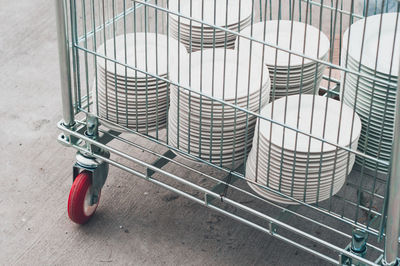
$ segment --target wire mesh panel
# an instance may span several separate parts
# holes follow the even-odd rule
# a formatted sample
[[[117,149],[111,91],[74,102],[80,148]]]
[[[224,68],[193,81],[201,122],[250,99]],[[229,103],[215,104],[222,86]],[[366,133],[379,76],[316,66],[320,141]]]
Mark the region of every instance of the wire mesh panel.
[[[287,231],[278,234],[270,225],[268,232],[333,262],[332,254],[326,255],[292,239],[286,232],[296,233],[337,253],[344,250],[356,228],[370,234],[368,261],[376,261],[382,253],[382,244],[377,242],[384,234],[386,204],[396,109],[395,104],[398,83],[400,42],[399,3],[392,0],[371,1],[319,0],[166,0],[140,1],[112,0],[70,0],[69,5],[69,19],[75,112],[93,114],[101,120],[103,133],[126,145],[123,151],[110,150],[124,159],[140,164],[130,150],[140,149],[191,171],[190,185],[175,173],[162,173],[202,192],[197,196],[187,196],[212,208],[228,213],[228,208],[219,205],[228,204],[245,213],[234,217],[261,230],[268,225],[250,222],[249,213],[259,219],[272,220]],[[174,152],[178,159],[172,160],[153,150],[135,143],[132,136],[139,136]],[[211,203],[213,186],[225,186],[221,194],[225,201]],[[235,199],[239,195],[255,200],[262,205],[237,205]],[[334,240],[311,231],[313,226],[340,236]],[[196,170],[198,161],[208,166],[213,176]],[[113,164],[129,171],[135,169],[116,160]],[[210,181],[208,191],[203,188],[200,176]],[[289,225],[295,220],[307,221],[302,227]],[[107,133],[107,128],[123,134]],[[234,186],[232,179],[242,181]],[[221,178],[228,173],[228,179]]]

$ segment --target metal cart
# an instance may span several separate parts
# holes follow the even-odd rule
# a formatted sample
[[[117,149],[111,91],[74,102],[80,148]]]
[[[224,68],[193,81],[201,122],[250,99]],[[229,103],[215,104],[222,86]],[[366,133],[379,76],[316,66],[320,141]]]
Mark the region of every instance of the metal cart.
[[[75,222],[84,223],[92,216],[98,204],[102,188],[107,178],[109,165],[120,168],[133,176],[140,177],[272,236],[334,264],[353,265],[398,265],[400,211],[400,93],[396,99],[394,136],[391,160],[382,160],[352,149],[332,144],[340,149],[377,163],[375,169],[369,170],[363,165],[355,166],[341,191],[327,200],[319,203],[309,204],[267,187],[262,187],[294,201],[298,205],[282,205],[261,197],[248,187],[243,167],[239,166],[232,170],[176,148],[168,140],[168,129],[156,127],[155,130],[137,131],[115,123],[98,113],[93,102],[98,97],[96,88],[92,91],[92,85],[98,77],[96,61],[102,59],[179,87],[180,85],[164,77],[115,59],[113,55],[103,55],[97,51],[100,44],[121,34],[144,32],[154,32],[169,35],[169,17],[173,15],[185,19],[268,46],[272,45],[264,41],[244,36],[240,31],[217,26],[169,9],[169,0],[55,0],[57,24],[63,118],[57,125],[62,132],[58,138],[59,143],[77,149],[76,162],[73,168],[73,184],[70,195],[68,212]],[[340,96],[340,71],[356,75],[360,79],[378,80],[376,76],[369,77],[340,65],[340,53],[344,31],[354,22],[371,13],[370,3],[377,1],[331,0],[252,0],[251,25],[259,21],[284,19],[306,22],[325,32],[330,40],[330,53],[326,60],[311,58],[293,51],[287,51],[327,66],[318,93],[337,100]],[[212,99],[250,115],[261,116],[219,99]],[[190,171],[190,175],[181,176],[178,171],[168,171],[172,168]],[[387,174],[380,173],[378,165],[384,165],[389,169]],[[139,150],[148,155],[145,159],[138,159]],[[211,171],[198,170],[200,163]],[[322,228],[318,234],[314,233],[313,227]],[[395,7],[395,13],[400,11],[400,1]],[[382,11],[388,1],[382,0]],[[176,154],[191,158],[182,160]],[[192,91],[189,87],[180,86],[185,90]],[[398,79],[391,82],[399,86]],[[119,108],[125,108],[122,100]],[[277,49],[285,50],[277,45]]]

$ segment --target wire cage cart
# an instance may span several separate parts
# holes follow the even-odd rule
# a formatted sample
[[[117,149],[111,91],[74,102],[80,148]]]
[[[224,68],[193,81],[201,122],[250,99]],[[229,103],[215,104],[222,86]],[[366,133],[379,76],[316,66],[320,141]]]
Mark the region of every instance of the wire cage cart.
[[[68,202],[68,214],[74,222],[83,224],[94,214],[111,165],[169,190],[335,264],[354,265],[396,265],[399,248],[400,204],[400,114],[399,77],[400,25],[399,20],[400,2],[395,0],[89,0],[55,0],[56,8],[63,111],[63,119],[57,124],[61,132],[57,141],[78,151],[73,169],[73,183]]]

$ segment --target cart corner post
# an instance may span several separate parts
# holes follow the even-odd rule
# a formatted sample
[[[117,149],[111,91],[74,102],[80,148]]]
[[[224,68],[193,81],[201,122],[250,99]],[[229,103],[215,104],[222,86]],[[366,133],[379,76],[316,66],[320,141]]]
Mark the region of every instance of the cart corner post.
[[[389,265],[398,265],[399,263],[398,259],[399,237],[400,215],[400,144],[400,68],[399,70],[399,77],[397,81],[397,85],[396,106],[393,144],[392,153],[391,168],[389,188],[389,196],[387,209],[386,234],[385,241],[384,264]]]
[[[56,14],[56,19],[57,33],[58,45],[59,59],[61,91],[62,100],[63,116],[63,122],[65,126],[69,127],[75,125],[74,116],[73,105],[71,75],[70,65],[69,46],[67,24],[66,7],[67,5],[65,0],[54,0],[55,4]]]

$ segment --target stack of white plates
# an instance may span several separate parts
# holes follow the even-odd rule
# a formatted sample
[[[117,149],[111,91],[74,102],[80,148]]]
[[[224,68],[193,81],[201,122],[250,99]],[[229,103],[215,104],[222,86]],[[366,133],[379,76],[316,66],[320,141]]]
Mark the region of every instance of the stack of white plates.
[[[168,70],[177,64],[178,53],[180,53],[179,61],[187,61],[187,53],[185,47],[172,38],[168,38],[164,35],[151,33],[138,33],[133,34],[121,35],[107,41],[98,48],[98,53],[118,62],[118,63],[98,57],[97,60],[97,78],[94,82],[93,97],[99,116],[119,125],[142,132],[146,132],[164,127],[166,123],[167,115],[168,90],[166,82],[153,76],[159,76],[166,79],[168,78]],[[123,64],[127,65],[152,74],[148,75],[125,66]]]
[[[256,131],[253,142],[253,147],[247,160],[246,169],[246,177],[251,188],[264,197],[280,203],[291,204],[297,204],[294,201],[262,188],[258,184],[303,202],[313,203],[325,200],[338,192],[345,182],[346,177],[351,170],[355,159],[354,154],[303,134],[276,124],[260,119],[257,123]],[[277,100],[263,108],[261,112],[262,117],[278,122],[338,145],[356,150],[361,128],[361,121],[355,113],[354,123],[352,119],[354,111],[340,102],[320,96],[308,95],[295,95]]]
[[[271,95],[275,95],[275,99],[289,95],[293,95],[303,93],[310,93],[315,94],[318,90],[326,65],[303,57],[294,55],[284,51],[265,45],[264,58],[265,63],[268,67],[272,83],[271,88]],[[260,41],[264,41],[269,44],[275,45],[281,48],[296,52],[314,59],[327,60],[330,43],[326,35],[318,29],[310,25],[295,21],[279,20],[281,21],[272,20],[258,23],[243,30],[242,34]],[[236,48],[240,51],[243,47],[255,49],[263,49],[263,45],[242,37],[236,42]]]
[[[199,20],[209,24],[228,29],[236,32],[240,31],[250,24],[252,12],[252,0],[232,0],[226,1],[204,0],[174,0],[170,2],[170,10],[191,18]],[[221,48],[226,46],[228,48],[234,48],[236,35],[228,33],[222,30],[198,22],[174,15],[170,15],[169,25],[172,36],[187,46],[188,51],[196,51],[201,49],[214,48]]]
[[[386,14],[373,16],[366,18],[366,25],[364,19],[356,22],[345,33],[343,41],[342,58],[342,66],[348,69],[373,78],[375,77],[378,81],[373,80],[353,74],[348,74],[342,73],[342,98],[344,102],[355,109],[360,116],[363,123],[363,127],[360,141],[359,150],[369,155],[386,161],[390,161],[393,136],[395,114],[395,97],[396,99],[400,54],[400,23],[398,23],[396,33],[396,22],[398,13],[388,13]],[[379,172],[386,173],[388,169],[386,165],[378,164],[375,161],[358,156],[357,163],[366,167],[371,170],[377,169]],[[364,26],[365,30],[364,43],[363,40]],[[389,82],[394,85],[384,84]],[[349,31],[351,36],[349,41]]]
[[[233,168],[243,162],[245,156],[250,150],[256,120],[254,116],[207,97],[198,95],[198,92],[254,112],[259,112],[260,108],[269,102],[270,84],[268,69],[264,66],[260,55],[255,54],[250,61],[249,54],[238,58],[234,50],[217,49],[192,53],[192,63],[190,67],[180,67],[180,85],[191,88],[191,92],[183,88],[171,87],[169,118],[169,143],[181,150],[216,164],[229,168]]]

